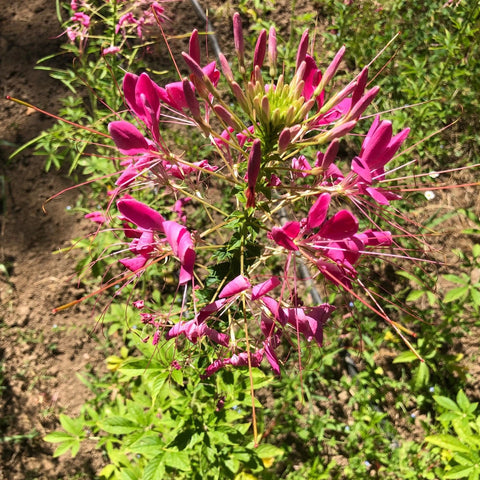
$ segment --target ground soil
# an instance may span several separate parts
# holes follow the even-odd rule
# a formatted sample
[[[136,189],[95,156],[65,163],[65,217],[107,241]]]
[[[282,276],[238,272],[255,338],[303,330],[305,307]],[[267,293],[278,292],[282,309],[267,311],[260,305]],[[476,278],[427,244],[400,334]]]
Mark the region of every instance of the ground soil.
[[[56,314],[51,313],[53,308],[81,297],[86,292],[75,276],[76,257],[72,254],[53,253],[69,246],[71,239],[81,237],[91,230],[91,224],[78,215],[69,214],[69,207],[75,204],[78,190],[69,190],[47,205],[45,214],[41,207],[47,198],[71,186],[73,181],[63,172],[44,172],[44,159],[35,156],[28,150],[9,161],[9,155],[17,148],[50,126],[52,118],[4,99],[0,101],[0,370],[0,450],[0,480],[93,478],[104,463],[99,451],[83,451],[75,458],[52,459],[53,447],[42,440],[43,435],[58,426],[58,413],[75,414],[90,393],[76,374],[93,370],[101,373],[104,363],[104,355],[92,337],[95,326],[95,313],[90,307],[82,305]],[[2,96],[9,95],[23,99],[49,112],[57,112],[60,99],[65,93],[58,81],[51,79],[46,72],[34,68],[38,59],[57,52],[62,39],[57,37],[61,33],[55,13],[55,2],[51,0],[32,0],[28,2],[5,2],[0,11],[0,83]],[[176,6],[172,15],[187,33],[198,22],[187,7]],[[471,204],[472,192],[467,192],[455,197],[443,197],[441,208],[454,209]],[[456,347],[472,361],[478,353],[478,335],[471,335],[471,341]],[[288,27],[289,2],[279,2],[278,24]],[[470,365],[472,396],[478,398],[478,366]],[[222,19],[230,16],[233,10],[230,2],[222,2]],[[217,30],[220,41],[230,32],[230,25],[219,25]],[[392,352],[385,352],[379,363],[386,367]],[[65,60],[60,57],[56,61],[60,67]],[[459,240],[451,236],[452,246]],[[458,223],[453,223],[452,229],[458,229]]]

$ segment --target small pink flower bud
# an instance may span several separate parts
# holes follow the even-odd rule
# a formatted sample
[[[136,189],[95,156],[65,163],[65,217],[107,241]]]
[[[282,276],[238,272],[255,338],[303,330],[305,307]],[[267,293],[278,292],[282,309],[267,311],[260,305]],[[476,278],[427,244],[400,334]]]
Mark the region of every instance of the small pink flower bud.
[[[254,54],[253,67],[257,66],[261,68],[263,64],[266,52],[267,33],[264,28],[260,33],[255,47]]]
[[[327,68],[320,83],[324,88],[335,74],[343,57],[345,53],[345,46],[342,46],[335,56],[333,60]]]
[[[194,29],[191,35],[189,42],[189,54],[191,58],[195,60],[199,65],[201,61],[201,53],[199,40],[198,35],[198,30]]]
[[[268,55],[270,68],[270,72],[271,76],[274,76],[276,71],[277,57],[277,40],[275,27],[271,26],[269,31],[268,44]]]
[[[234,79],[233,74],[227,59],[226,58],[221,52],[219,55],[219,59],[222,70],[222,71],[228,82],[232,82]]]
[[[309,32],[307,28],[302,35],[297,52],[296,63],[296,68],[298,69],[300,65],[305,59],[306,54],[308,49],[309,37]]]
[[[241,66],[244,64],[244,41],[242,25],[240,14],[236,12],[233,17],[233,25],[234,41],[235,49]]]
[[[279,137],[278,141],[279,151],[282,152],[286,150],[290,144],[291,140],[291,133],[289,128],[284,128],[280,134]]]
[[[327,139],[332,140],[336,138],[339,138],[345,135],[349,132],[355,127],[357,122],[355,121],[348,121],[348,122],[335,126],[331,131],[327,132]]]
[[[365,67],[358,76],[355,90],[353,91],[352,98],[352,105],[354,105],[359,101],[363,94],[367,83],[368,77],[368,67]]]

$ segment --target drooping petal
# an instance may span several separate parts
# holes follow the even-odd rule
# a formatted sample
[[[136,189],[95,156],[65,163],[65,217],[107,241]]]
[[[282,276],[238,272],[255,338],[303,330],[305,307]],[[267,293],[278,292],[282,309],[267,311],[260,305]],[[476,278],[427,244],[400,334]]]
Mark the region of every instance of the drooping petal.
[[[163,232],[163,224],[165,221],[161,214],[147,205],[132,198],[125,198],[117,201],[117,208],[125,219],[143,229]]]
[[[227,298],[237,294],[250,288],[251,285],[248,279],[244,275],[239,275],[228,283],[221,291],[219,294],[219,298]]]
[[[252,288],[251,300],[255,300],[262,297],[278,286],[281,283],[278,277],[273,276],[266,281],[256,285]]]
[[[117,147],[122,154],[129,155],[134,155],[140,153],[144,153],[148,152],[149,148],[148,142],[140,131],[131,123],[122,120],[109,123],[108,129]]]

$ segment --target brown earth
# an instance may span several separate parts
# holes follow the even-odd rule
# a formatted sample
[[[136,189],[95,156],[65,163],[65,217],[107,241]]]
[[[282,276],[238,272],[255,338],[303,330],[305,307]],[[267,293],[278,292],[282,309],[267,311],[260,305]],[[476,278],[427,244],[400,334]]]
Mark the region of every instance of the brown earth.
[[[90,307],[82,305],[53,315],[52,308],[82,297],[85,291],[75,276],[76,255],[53,253],[70,245],[70,239],[81,237],[91,231],[91,225],[78,214],[69,214],[69,207],[75,204],[78,190],[69,190],[47,205],[47,215],[42,210],[42,205],[47,198],[71,186],[73,182],[62,172],[44,173],[44,160],[27,150],[10,161],[8,156],[18,147],[33,138],[52,124],[52,118],[9,101],[0,100],[0,387],[0,480],[93,478],[103,464],[100,452],[83,452],[73,460],[66,457],[52,459],[53,447],[42,441],[43,435],[57,427],[58,413],[75,414],[90,393],[76,374],[102,370],[105,356],[92,338],[95,328],[95,313]],[[0,11],[0,78],[2,96],[9,95],[24,99],[46,111],[55,112],[59,106],[58,100],[65,92],[57,81],[50,78],[47,72],[33,69],[38,59],[57,52],[62,39],[56,37],[61,33],[55,13],[55,2],[51,0],[32,0],[28,2],[5,2]],[[174,5],[171,17],[188,33],[197,21],[187,3],[185,7]],[[446,210],[468,205],[476,191],[453,196],[438,195]],[[459,347],[469,360],[478,356],[478,335],[472,335],[469,342]],[[277,10],[278,24],[288,28],[289,2],[280,2]],[[472,396],[478,398],[478,366],[476,362],[470,369]],[[229,35],[229,25],[216,30],[220,43]],[[230,2],[222,2],[223,16],[230,16],[233,10]],[[62,65],[66,60],[60,56],[53,64]],[[390,352],[386,352],[380,363],[383,367]],[[458,240],[451,237],[453,247]],[[454,222],[451,228],[459,228]]]

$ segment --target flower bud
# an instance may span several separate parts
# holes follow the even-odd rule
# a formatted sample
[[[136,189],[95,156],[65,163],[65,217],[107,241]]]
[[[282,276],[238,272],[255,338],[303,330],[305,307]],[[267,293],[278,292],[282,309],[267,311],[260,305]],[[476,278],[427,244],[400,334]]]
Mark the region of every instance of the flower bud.
[[[201,61],[201,53],[199,40],[198,35],[198,30],[194,29],[191,35],[189,42],[189,54],[191,58],[195,60],[199,65]]]
[[[244,65],[244,41],[242,25],[240,15],[237,11],[233,17],[233,25],[234,41],[235,49],[240,65]]]
[[[266,52],[266,48],[267,34],[264,28],[260,33],[255,47],[254,54],[253,67],[255,68],[257,66],[261,68],[263,64]]]
[[[269,31],[268,44],[268,54],[270,70],[270,74],[273,78],[276,74],[277,56],[277,43],[276,32],[275,27],[271,26]]]
[[[297,52],[296,63],[296,68],[298,69],[300,65],[305,59],[306,54],[308,49],[309,37],[309,32],[307,28],[302,35]]]

